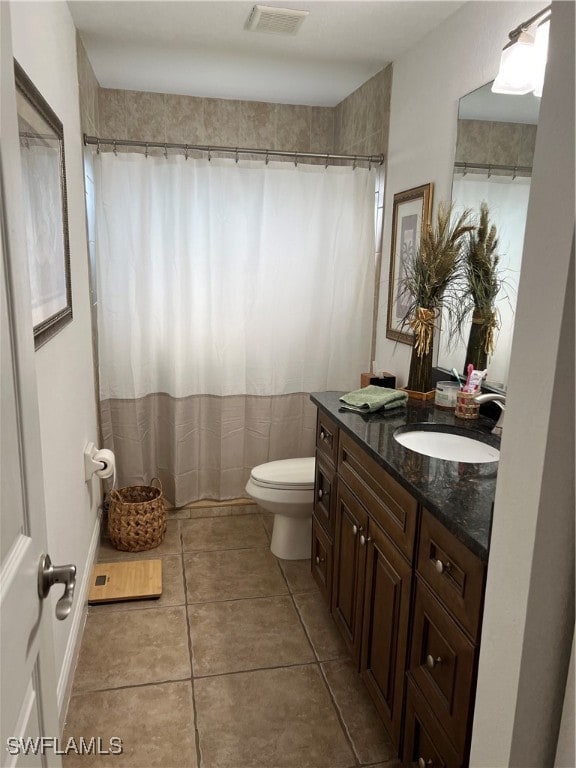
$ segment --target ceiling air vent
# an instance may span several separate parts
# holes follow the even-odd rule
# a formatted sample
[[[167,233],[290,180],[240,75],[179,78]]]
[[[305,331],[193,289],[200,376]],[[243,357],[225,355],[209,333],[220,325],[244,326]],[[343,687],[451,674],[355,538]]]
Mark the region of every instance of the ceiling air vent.
[[[254,31],[287,35],[295,35],[309,12],[308,11],[296,10],[259,5],[255,5],[252,10],[246,24],[246,29]]]

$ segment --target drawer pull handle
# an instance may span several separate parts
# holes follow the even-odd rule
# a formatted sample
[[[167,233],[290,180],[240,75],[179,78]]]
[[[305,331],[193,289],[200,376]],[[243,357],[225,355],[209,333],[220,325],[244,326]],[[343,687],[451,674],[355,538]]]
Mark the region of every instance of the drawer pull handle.
[[[364,546],[369,542],[372,540],[370,536],[366,537],[363,535],[361,535],[360,538],[360,542],[362,546]]]
[[[435,765],[432,759],[426,760],[422,757],[420,757],[417,762],[418,768],[431,768]]]
[[[324,563],[324,558],[319,557],[321,556],[316,556],[315,560],[316,564],[316,565],[320,565],[323,561]]]
[[[426,658],[426,666],[430,669],[434,669],[438,664],[439,666],[442,662],[442,657],[438,657],[434,658],[431,654],[428,654]]]
[[[329,494],[329,492],[324,490],[320,488],[318,491],[318,498],[320,499],[324,498],[328,498]]]
[[[448,562],[445,563],[438,559],[435,562],[435,568],[438,573],[441,574],[449,571],[452,565]]]

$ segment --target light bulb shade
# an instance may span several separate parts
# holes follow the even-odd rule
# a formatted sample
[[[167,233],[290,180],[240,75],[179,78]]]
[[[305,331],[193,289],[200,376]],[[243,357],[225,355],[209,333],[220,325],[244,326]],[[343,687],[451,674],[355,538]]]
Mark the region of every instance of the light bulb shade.
[[[496,93],[513,94],[523,95],[533,90],[537,66],[537,60],[534,35],[523,30],[517,38],[506,46],[502,53],[499,71],[491,90]]]
[[[535,40],[535,48],[536,68],[534,80],[534,95],[541,98],[542,94],[547,61],[550,22],[549,20],[539,25],[536,31]]]

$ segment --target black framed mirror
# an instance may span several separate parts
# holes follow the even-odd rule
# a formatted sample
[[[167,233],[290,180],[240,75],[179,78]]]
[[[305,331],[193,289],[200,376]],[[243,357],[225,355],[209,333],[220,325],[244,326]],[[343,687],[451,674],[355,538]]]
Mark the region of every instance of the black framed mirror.
[[[14,61],[15,81],[22,173],[23,203],[30,284],[35,348],[38,349],[72,320],[72,305],[64,143],[62,123],[19,64]]]

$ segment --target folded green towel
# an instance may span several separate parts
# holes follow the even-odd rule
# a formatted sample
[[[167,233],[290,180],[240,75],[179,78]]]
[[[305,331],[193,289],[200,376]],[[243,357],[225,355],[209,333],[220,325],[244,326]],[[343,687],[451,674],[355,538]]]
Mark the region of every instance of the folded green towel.
[[[348,393],[339,398],[343,404],[340,408],[363,413],[367,413],[383,409],[388,410],[402,406],[406,403],[408,396],[405,391],[375,386],[376,385],[369,385],[365,387]]]

